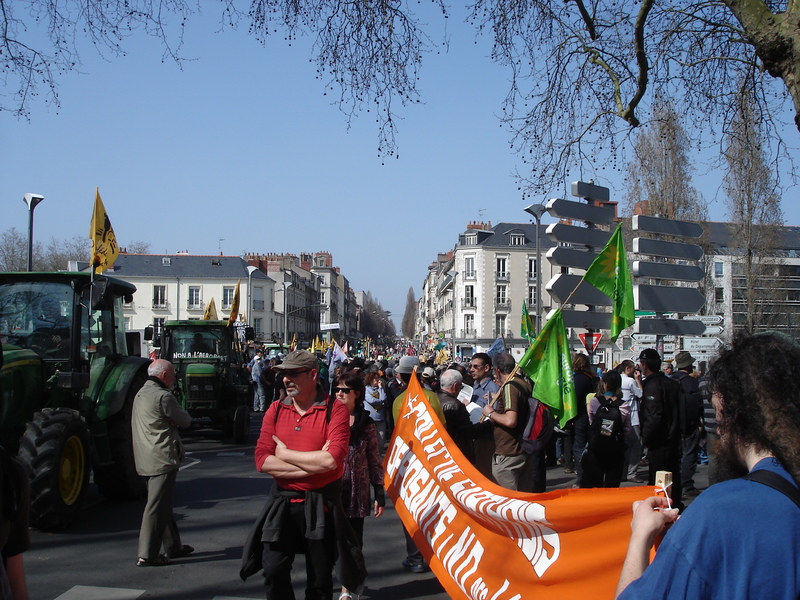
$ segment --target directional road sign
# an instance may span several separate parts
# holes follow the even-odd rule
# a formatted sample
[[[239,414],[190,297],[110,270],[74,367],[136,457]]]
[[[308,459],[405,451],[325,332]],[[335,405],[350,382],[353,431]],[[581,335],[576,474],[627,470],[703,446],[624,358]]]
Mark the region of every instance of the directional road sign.
[[[581,197],[600,202],[608,202],[610,195],[609,188],[595,185],[594,184],[580,181],[576,181],[571,183],[571,194],[576,197]]]
[[[697,320],[701,321],[707,325],[715,325],[721,323],[724,318],[720,315],[688,315],[684,318],[692,320]]]
[[[606,224],[614,223],[615,215],[614,211],[611,207],[593,205],[582,202],[578,202],[561,199],[552,199],[547,202],[546,207],[551,216],[595,223]]]
[[[634,238],[633,243],[633,252],[646,255],[673,258],[684,260],[701,260],[703,256],[703,251],[700,246],[692,244],[688,244],[643,238]]]
[[[551,240],[557,243],[561,242],[598,247],[603,248],[610,238],[613,233],[597,229],[591,229],[583,227],[572,226],[559,223],[553,223],[547,227],[546,233]]]
[[[703,232],[703,228],[700,224],[693,222],[682,221],[643,215],[635,215],[632,219],[632,230],[683,237],[697,238],[701,236]]]
[[[635,261],[633,263],[632,275],[636,276],[667,280],[700,281],[704,278],[704,272],[702,268],[692,265],[681,265],[661,262]]]
[[[579,328],[595,330],[602,329],[610,329],[611,321],[611,312],[605,312],[568,310],[562,310],[562,315],[565,327],[570,328]]]
[[[684,313],[697,313],[705,304],[705,297],[699,290],[690,287],[668,286],[660,286],[640,284],[633,286],[635,306],[641,310],[651,310],[661,313],[671,312]]]
[[[711,351],[715,350],[721,346],[722,342],[720,339],[712,337],[684,337],[682,340],[682,346],[684,350],[693,351]]]
[[[716,325],[706,325],[705,335],[716,336],[722,334],[724,330],[723,327]]]
[[[553,264],[559,266],[573,267],[583,269],[587,269],[598,255],[598,253],[591,252],[579,249],[562,246],[556,246],[547,251],[546,258]]]
[[[633,340],[637,343],[644,344],[655,344],[657,340],[657,336],[653,334],[634,333],[631,336]],[[672,335],[665,335],[661,337],[663,342],[668,342],[672,343],[676,341],[676,337]]]
[[[705,330],[705,325],[701,322],[694,320],[684,320],[653,318],[641,318],[636,321],[634,327],[635,333],[673,335],[702,335]]]
[[[545,285],[546,289],[557,302],[562,303],[569,301],[570,304],[581,304],[595,306],[612,306],[612,300],[593,286],[583,281],[581,276],[568,274],[557,274]]]

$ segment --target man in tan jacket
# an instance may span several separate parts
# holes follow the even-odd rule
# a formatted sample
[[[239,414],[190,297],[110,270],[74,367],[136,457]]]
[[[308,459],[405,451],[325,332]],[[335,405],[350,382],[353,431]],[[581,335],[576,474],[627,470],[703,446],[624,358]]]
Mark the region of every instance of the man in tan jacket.
[[[168,360],[154,360],[148,368],[148,379],[135,397],[132,414],[133,449],[137,472],[147,480],[148,496],[140,528],[137,566],[161,566],[169,564],[171,558],[186,556],[195,549],[182,543],[172,511],[172,497],[178,469],[185,456],[184,450],[177,428],[188,428],[192,421],[189,413],[182,409],[174,395],[169,390],[175,385],[175,374],[173,366]],[[160,555],[162,544],[166,555]]]

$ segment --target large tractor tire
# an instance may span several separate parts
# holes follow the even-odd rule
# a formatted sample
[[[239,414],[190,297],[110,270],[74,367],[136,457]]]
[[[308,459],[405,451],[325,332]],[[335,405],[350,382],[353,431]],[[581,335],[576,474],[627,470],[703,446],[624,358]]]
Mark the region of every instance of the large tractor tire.
[[[25,433],[21,440],[18,457],[26,466],[31,477],[30,488],[31,505],[29,519],[32,524],[43,530],[54,530],[64,528],[75,520],[82,507],[88,486],[91,467],[90,454],[90,438],[88,428],[77,411],[63,408],[48,408],[34,414],[33,420],[28,422]]]
[[[120,501],[137,499],[147,495],[146,480],[137,474],[133,452],[133,442],[131,426],[132,409],[135,396],[146,380],[146,374],[140,372],[134,379],[128,391],[124,405],[117,413],[108,418],[107,424],[111,455],[114,462],[110,465],[96,465],[94,469],[94,481],[102,495],[108,499]]]
[[[248,406],[244,405],[239,405],[236,409],[233,419],[233,439],[235,444],[245,444],[247,443],[250,430],[250,411]]]

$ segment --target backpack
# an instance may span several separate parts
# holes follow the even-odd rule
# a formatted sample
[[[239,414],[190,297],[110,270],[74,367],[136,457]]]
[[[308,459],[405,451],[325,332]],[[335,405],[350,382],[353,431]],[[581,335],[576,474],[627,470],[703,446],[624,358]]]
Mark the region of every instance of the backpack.
[[[600,404],[591,424],[589,434],[588,450],[597,455],[605,455],[618,452],[624,448],[624,426],[622,414],[620,408],[624,403],[623,399],[612,400],[604,396],[597,396]]]
[[[554,418],[549,408],[543,403],[531,395],[527,400],[527,405],[528,413],[524,420],[525,424],[522,430],[521,443],[524,452],[528,454],[532,454],[541,450],[547,445],[554,431],[555,425]],[[522,392],[522,386],[517,382],[512,380],[508,383]]]
[[[554,432],[555,422],[551,411],[544,403],[533,397],[529,397],[527,401],[528,403],[528,416],[522,436],[521,444],[524,452],[531,454],[540,451],[545,448]]]
[[[698,429],[700,425],[700,418],[703,413],[703,403],[702,396],[699,389],[692,391],[688,391],[683,383],[685,379],[692,377],[687,374],[682,377],[678,378],[673,377],[673,381],[676,381],[678,385],[678,401],[679,423],[680,434],[683,436],[689,435]]]

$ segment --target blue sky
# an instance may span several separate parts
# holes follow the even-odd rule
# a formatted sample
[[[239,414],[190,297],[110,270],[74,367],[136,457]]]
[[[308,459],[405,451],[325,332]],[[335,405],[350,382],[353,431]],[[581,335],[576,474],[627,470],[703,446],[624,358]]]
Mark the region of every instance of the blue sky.
[[[128,56],[104,61],[87,45],[80,72],[60,76],[61,109],[34,103],[30,123],[0,112],[0,202],[3,217],[0,227],[27,230],[27,211],[21,197],[28,191],[46,196],[35,212],[35,238],[42,241],[86,235],[97,185],[121,245],[143,239],[156,253],[186,250],[194,254],[329,251],[355,290],[369,290],[400,321],[410,285],[420,294],[421,283],[437,252],[452,248],[469,220],[528,221],[524,205],[568,193],[569,182],[541,198],[523,199],[512,173],[521,166],[496,118],[507,90],[507,74],[488,59],[490,43],[456,18],[448,20],[449,51],[425,56],[420,83],[423,103],[400,109],[398,158],[379,157],[374,114],[362,113],[348,130],[345,119],[316,76],[308,37],[288,45],[279,33],[264,47],[243,29],[220,33],[213,14],[190,21],[183,55],[195,59],[179,67],[162,59],[157,41],[138,34],[127,43]],[[720,176],[708,173],[694,182],[710,201],[715,197]],[[612,199],[622,200],[625,185],[619,178],[596,181],[612,188]],[[785,197],[783,206],[787,224],[800,224],[798,208]],[[711,218],[725,219],[724,206],[719,200],[711,204]],[[590,177],[577,165],[571,180]]]

